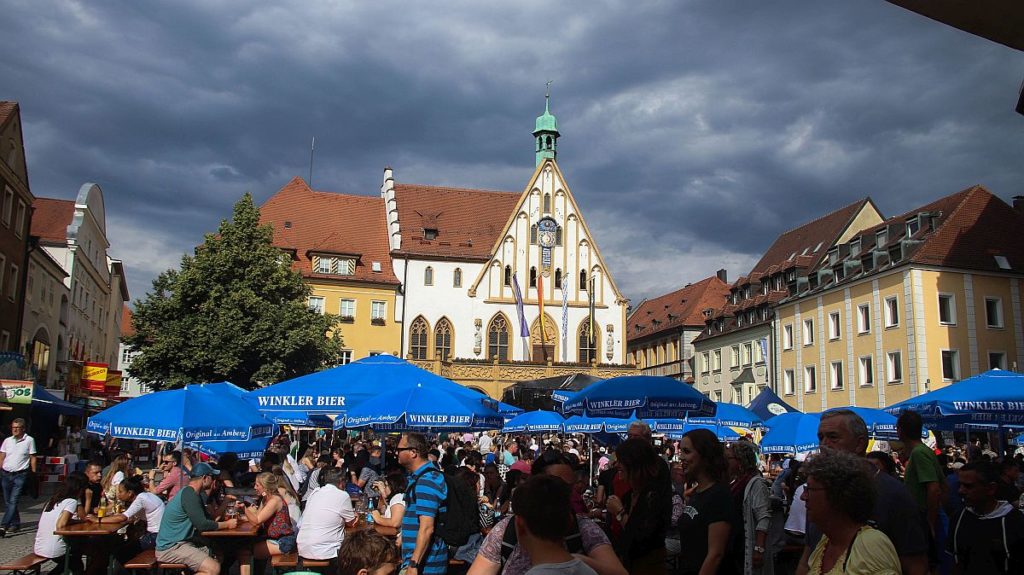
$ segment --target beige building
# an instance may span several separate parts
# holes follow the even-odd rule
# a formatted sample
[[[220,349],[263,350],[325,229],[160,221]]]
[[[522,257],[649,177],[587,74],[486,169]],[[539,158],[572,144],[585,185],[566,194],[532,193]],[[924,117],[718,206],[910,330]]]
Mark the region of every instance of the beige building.
[[[803,411],[815,412],[839,406],[883,407],[992,368],[1018,369],[1024,356],[1024,326],[1022,322],[1021,290],[1024,273],[1024,221],[1021,210],[1024,200],[1015,198],[1016,210],[980,186],[976,186],[841,237],[818,262],[786,281],[790,295],[777,307],[773,341],[779,357],[774,369],[779,395]]]
[[[771,382],[773,366],[778,358],[778,348],[774,345],[776,326],[774,322],[775,307],[789,295],[790,285],[800,281],[824,259],[833,246],[846,240],[859,230],[882,222],[882,217],[873,202],[866,198],[781,234],[768,249],[748,275],[739,278],[731,285],[725,305],[704,309],[705,329],[693,342],[696,356],[696,388],[715,401],[746,404]]]

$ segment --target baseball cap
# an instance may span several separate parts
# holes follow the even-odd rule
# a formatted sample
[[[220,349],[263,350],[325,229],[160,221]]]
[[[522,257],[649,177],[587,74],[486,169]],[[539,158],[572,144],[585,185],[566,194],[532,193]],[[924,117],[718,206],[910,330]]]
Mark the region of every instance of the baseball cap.
[[[202,462],[194,465],[193,466],[190,472],[190,477],[196,478],[206,476],[214,476],[219,475],[220,471],[215,469],[207,463]]]

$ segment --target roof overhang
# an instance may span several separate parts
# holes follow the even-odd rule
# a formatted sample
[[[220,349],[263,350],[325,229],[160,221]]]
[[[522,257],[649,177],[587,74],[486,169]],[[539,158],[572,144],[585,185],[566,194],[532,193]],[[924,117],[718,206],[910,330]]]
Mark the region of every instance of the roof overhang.
[[[893,4],[969,33],[1015,49],[1024,51],[1024,2],[1016,0],[887,0]]]

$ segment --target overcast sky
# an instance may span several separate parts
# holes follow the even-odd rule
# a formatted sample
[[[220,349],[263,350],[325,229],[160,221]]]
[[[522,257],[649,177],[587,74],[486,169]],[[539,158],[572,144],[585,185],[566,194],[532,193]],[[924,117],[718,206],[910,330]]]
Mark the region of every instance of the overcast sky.
[[[132,298],[143,297],[156,273],[173,266],[217,224],[246,190],[261,203],[294,176],[307,177],[311,137],[317,137],[313,185],[318,190],[377,195],[384,166],[393,166],[397,182],[522,191],[534,167],[532,121],[543,110],[544,82],[553,79],[551,104],[562,134],[558,161],[615,279],[634,303],[728,268],[730,279],[745,274],[778,234],[869,194],[889,216],[978,183],[1006,200],[1024,192],[1023,117],[1013,112],[1024,71],[1021,52],[972,36],[879,0],[791,1],[406,1],[246,0],[106,1],[6,0],[0,25],[0,99],[20,101],[32,193],[39,197],[74,198],[82,182],[96,182],[104,190],[112,256],[124,260]]]

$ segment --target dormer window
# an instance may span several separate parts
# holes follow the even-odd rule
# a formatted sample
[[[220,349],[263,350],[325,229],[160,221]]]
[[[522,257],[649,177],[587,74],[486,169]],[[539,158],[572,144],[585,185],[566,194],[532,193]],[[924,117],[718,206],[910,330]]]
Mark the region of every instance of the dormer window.
[[[838,248],[833,248],[828,251],[828,259],[830,265],[834,265],[838,260]]]
[[[902,260],[903,256],[902,243],[898,243],[889,249],[889,257],[890,263],[894,264]]]
[[[854,240],[850,242],[849,247],[850,245],[850,257],[856,256],[860,253],[861,247],[861,241],[859,237]]]
[[[424,240],[432,241],[436,239],[439,231],[435,228],[425,228],[423,231],[423,236]]]
[[[908,238],[914,236],[920,229],[920,219],[916,216],[906,221],[906,234]]]
[[[316,273],[333,275],[350,276],[355,274],[356,262],[356,258],[340,257],[313,256],[313,268]]]
[[[887,229],[881,229],[876,234],[876,247],[880,249],[888,242],[887,235]]]

